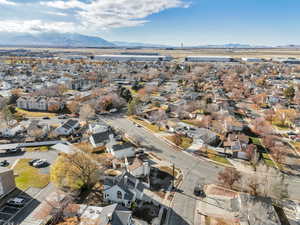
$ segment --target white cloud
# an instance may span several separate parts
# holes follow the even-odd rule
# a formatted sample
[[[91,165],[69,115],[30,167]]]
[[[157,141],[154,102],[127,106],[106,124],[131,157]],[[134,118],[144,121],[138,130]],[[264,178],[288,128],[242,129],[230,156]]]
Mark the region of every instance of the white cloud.
[[[76,9],[76,16],[84,27],[95,30],[104,29],[124,27],[135,26],[143,24],[149,21],[144,19],[150,15],[151,15],[170,8],[183,7],[185,8],[189,6],[189,3],[185,3],[181,0],[95,0],[88,3],[84,3],[78,0],[69,0],[65,1],[57,0],[59,1],[40,2],[42,5],[55,8],[62,9]]]
[[[16,3],[8,0],[0,0],[0,6],[1,4],[6,5],[18,5]]]
[[[66,13],[51,11],[45,11],[44,13],[51,15],[60,16],[68,16],[68,14]]]
[[[114,28],[138,26],[148,22],[147,17],[151,15],[165,10],[170,8],[187,7],[190,5],[183,2],[186,0],[91,0],[86,3],[79,0],[55,0],[53,1],[41,1],[39,5],[40,11],[46,14],[50,14],[60,16],[60,21],[49,21],[46,16],[42,19],[22,20],[21,18],[16,20],[0,20],[0,31],[21,32],[47,32],[51,31],[60,32],[75,32],[89,34],[97,34],[102,30]],[[17,4],[8,0],[0,0],[0,4]]]
[[[56,0],[58,1],[54,1],[40,2],[40,4],[46,6],[61,9],[80,8],[84,8],[86,5],[86,4],[77,0],[70,0],[66,1]]]
[[[22,32],[26,33],[27,32],[31,33],[40,32],[75,32],[76,30],[75,24],[68,22],[44,22],[40,20],[0,20],[0,31],[9,32]]]

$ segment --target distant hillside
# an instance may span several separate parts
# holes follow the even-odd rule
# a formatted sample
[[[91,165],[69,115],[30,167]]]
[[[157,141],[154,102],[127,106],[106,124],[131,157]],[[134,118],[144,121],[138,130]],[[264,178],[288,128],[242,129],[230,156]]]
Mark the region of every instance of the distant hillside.
[[[52,47],[50,46],[57,47],[111,47],[116,45],[99,37],[88,36],[79,34],[71,33],[39,33],[35,34],[21,33],[8,33],[0,32],[0,45],[5,46],[3,45],[24,46],[47,46]]]
[[[141,47],[152,48],[150,47],[157,48],[162,48],[171,47],[167,45],[153,44],[146,43],[132,42],[126,42],[118,41],[114,41],[113,43],[118,46],[121,47]]]

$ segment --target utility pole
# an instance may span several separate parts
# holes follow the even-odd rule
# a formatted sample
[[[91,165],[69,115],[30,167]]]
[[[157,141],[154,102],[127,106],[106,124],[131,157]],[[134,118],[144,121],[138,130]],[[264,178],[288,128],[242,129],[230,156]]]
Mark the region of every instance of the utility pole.
[[[175,186],[175,165],[173,162],[173,184],[172,185],[174,190]]]

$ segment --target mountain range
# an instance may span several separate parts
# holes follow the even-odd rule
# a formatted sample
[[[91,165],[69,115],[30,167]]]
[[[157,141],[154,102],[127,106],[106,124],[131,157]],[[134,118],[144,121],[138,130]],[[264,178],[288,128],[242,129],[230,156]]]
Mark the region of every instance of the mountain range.
[[[34,33],[36,34],[27,33],[1,32],[0,33],[0,46],[20,46],[24,47],[28,46],[37,47],[106,47],[139,48],[175,48],[177,47],[167,45],[153,44],[132,42],[112,41],[108,41],[102,38],[94,36],[90,36],[74,33],[56,33],[52,32],[44,33]],[[189,46],[184,48],[229,48],[231,49],[236,48],[272,48],[269,46],[257,46],[246,44],[240,44],[235,44],[213,45],[207,45]],[[278,48],[299,48],[299,45],[285,45],[283,46],[278,46]]]
[[[0,45],[5,46],[38,46],[61,47],[112,47],[116,45],[111,42],[105,40],[99,37],[88,36],[74,33],[35,33],[37,34],[24,33],[0,32]]]

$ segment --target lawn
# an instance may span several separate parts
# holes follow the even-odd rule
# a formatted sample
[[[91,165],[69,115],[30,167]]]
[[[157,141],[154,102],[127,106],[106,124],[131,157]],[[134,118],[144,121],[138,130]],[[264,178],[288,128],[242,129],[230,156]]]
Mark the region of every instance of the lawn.
[[[45,152],[49,151],[49,146],[42,146],[38,147],[26,147],[25,150],[27,152],[38,152],[36,151],[41,152]]]
[[[189,148],[192,144],[193,143],[193,139],[188,137],[183,136],[179,137],[181,138],[181,142],[179,146],[180,147],[184,149],[185,149]],[[176,135],[168,135],[164,137],[176,145],[176,141],[174,140],[175,136]]]
[[[300,151],[300,142],[291,142],[291,144],[298,150],[296,151]]]
[[[276,167],[275,163],[273,161],[270,157],[268,153],[263,153],[263,159],[266,165],[270,166],[271,167]]]
[[[250,139],[251,139],[253,144],[258,145],[262,146],[260,145],[262,145],[261,142],[260,138],[254,137],[250,137]]]
[[[182,120],[182,122],[183,122],[190,125],[198,127],[201,127],[201,121],[199,120]]]
[[[30,117],[54,117],[58,115],[54,113],[42,112],[32,112],[21,109],[17,107],[14,109],[16,110],[16,114],[18,115]]]
[[[22,190],[25,190],[31,187],[38,188],[43,188],[48,185],[49,181],[49,174],[41,174],[38,169],[31,166],[27,163],[32,159],[20,159],[18,163],[13,167],[14,171],[17,175],[15,179],[17,187]]]
[[[208,155],[207,153],[208,158],[216,162],[225,164],[230,165],[232,164],[224,157],[217,155],[217,152],[213,151],[215,150],[209,149],[208,150]]]
[[[292,129],[287,126],[283,126],[275,123],[273,123],[273,126],[277,128],[278,130],[285,131],[291,130]]]
[[[173,176],[173,169],[174,168],[165,166],[161,166],[157,168],[160,168],[158,169],[164,172],[169,174],[169,175]],[[175,179],[176,178],[178,174],[177,170],[175,167],[174,174]]]
[[[160,129],[157,125],[151,124],[143,120],[138,119],[133,117],[130,117],[128,118],[138,124],[147,128],[153,132],[157,133],[163,131],[165,131],[165,129],[161,128]]]

